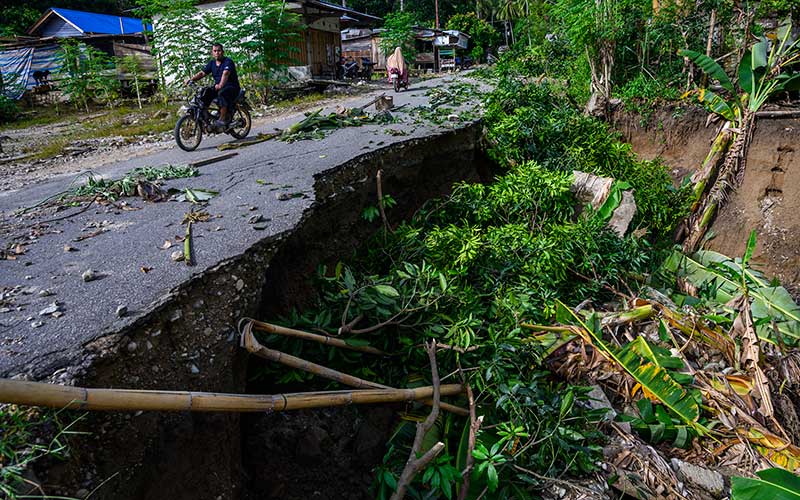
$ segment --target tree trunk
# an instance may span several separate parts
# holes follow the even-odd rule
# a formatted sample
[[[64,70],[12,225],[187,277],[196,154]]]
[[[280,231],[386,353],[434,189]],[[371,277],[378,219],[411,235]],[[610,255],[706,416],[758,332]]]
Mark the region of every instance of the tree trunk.
[[[725,203],[730,193],[738,187],[744,174],[746,159],[753,132],[755,120],[755,114],[749,110],[745,110],[737,133],[725,155],[724,160],[713,186],[701,203],[696,204],[697,208],[689,218],[689,233],[683,244],[683,252],[689,254],[697,251],[721,206]]]

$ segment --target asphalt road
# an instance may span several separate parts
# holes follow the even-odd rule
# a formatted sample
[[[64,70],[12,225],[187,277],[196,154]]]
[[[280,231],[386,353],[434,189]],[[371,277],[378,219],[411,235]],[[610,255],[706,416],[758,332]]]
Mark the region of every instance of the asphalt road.
[[[464,122],[416,123],[409,110],[428,103],[426,90],[466,79],[448,76],[420,82],[401,94],[385,91],[394,97],[395,106],[407,105],[393,114],[400,122],[386,125],[375,124],[336,130],[322,140],[307,140],[291,143],[273,140],[235,150],[238,156],[199,168],[201,176],[164,182],[164,188],[198,188],[220,191],[204,208],[213,219],[194,225],[196,266],[190,267],[170,259],[171,253],[183,247],[175,239],[186,231],[181,221],[191,204],[172,201],[155,203],[136,198],[125,198],[126,208],[95,204],[89,210],[63,220],[42,224],[42,220],[54,217],[52,212],[28,218],[15,216],[13,212],[64,190],[74,174],[31,186],[10,195],[0,195],[0,227],[5,238],[2,249],[17,242],[24,243],[25,253],[14,260],[0,260],[0,376],[9,376],[28,371],[34,363],[48,364],[100,336],[114,332],[147,313],[176,287],[228,259],[235,258],[260,241],[291,230],[314,201],[313,176],[359,156],[397,142],[432,135],[440,131],[468,124]],[[120,178],[133,168],[146,165],[183,164],[220,155],[216,146],[232,139],[228,136],[205,137],[199,149],[189,154],[176,147],[148,156],[91,169],[107,178]],[[285,127],[299,119],[294,117],[255,128],[250,135]],[[346,101],[348,106],[367,103],[383,91],[378,91]],[[478,111],[477,98],[458,108],[455,112]],[[55,302],[59,305],[57,315],[41,314]],[[99,278],[86,282],[81,276],[89,269]],[[120,305],[128,308],[128,315],[121,318],[115,313]],[[386,133],[387,129],[403,130],[409,135],[397,136]],[[71,207],[54,215],[60,217],[79,210]],[[249,223],[258,214],[264,219],[257,224]],[[174,244],[171,248],[161,249],[167,239]],[[77,239],[104,230],[93,238]]]

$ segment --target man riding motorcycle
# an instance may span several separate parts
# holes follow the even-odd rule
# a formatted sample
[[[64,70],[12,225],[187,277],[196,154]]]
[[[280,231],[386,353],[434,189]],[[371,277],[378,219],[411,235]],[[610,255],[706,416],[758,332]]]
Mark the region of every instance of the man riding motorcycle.
[[[208,62],[204,68],[185,82],[187,86],[192,82],[211,74],[215,82],[213,89],[203,94],[201,99],[207,108],[216,97],[219,103],[219,116],[213,125],[226,130],[231,121],[232,113],[227,113],[241,91],[235,64],[230,58],[225,57],[223,46],[218,43],[213,43],[211,52],[213,59]]]

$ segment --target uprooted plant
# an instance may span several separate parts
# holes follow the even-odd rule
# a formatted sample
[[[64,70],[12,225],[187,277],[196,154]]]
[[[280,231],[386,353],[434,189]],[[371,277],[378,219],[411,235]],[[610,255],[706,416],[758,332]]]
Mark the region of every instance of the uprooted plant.
[[[788,21],[781,25],[773,36],[761,36],[756,43],[749,47],[739,63],[736,85],[715,60],[704,54],[684,49],[680,53],[694,62],[711,78],[717,81],[727,96],[720,95],[707,89],[697,89],[698,99],[709,111],[721,117],[724,121],[708,155],[701,166],[693,176],[694,190],[692,213],[688,222],[688,234],[683,245],[686,252],[691,253],[698,249],[719,208],[743,178],[748,150],[752,137],[757,113],[770,98],[780,92],[800,89],[800,74],[793,72],[791,66],[800,56],[800,46],[792,34],[792,23]]]

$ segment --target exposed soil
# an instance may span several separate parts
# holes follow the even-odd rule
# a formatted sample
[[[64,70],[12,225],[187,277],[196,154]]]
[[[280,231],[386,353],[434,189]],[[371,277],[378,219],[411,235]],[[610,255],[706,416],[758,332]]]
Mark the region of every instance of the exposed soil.
[[[794,118],[773,119],[758,118],[742,182],[734,192],[711,228],[715,236],[705,247],[734,257],[743,254],[750,230],[757,230],[758,242],[752,263],[771,277],[777,278],[796,298],[800,297],[800,246],[796,243],[800,235],[800,155],[797,151],[797,135],[800,130],[800,119]],[[640,123],[640,117],[622,114],[617,116],[616,126],[640,156],[650,159],[660,156],[670,168],[676,183],[699,167],[709,150],[718,124],[705,125],[707,113],[697,107],[682,111],[675,108],[661,109],[644,127]]]

